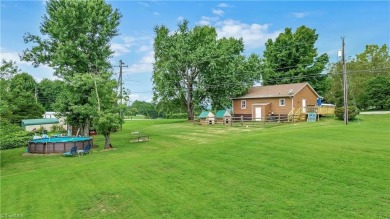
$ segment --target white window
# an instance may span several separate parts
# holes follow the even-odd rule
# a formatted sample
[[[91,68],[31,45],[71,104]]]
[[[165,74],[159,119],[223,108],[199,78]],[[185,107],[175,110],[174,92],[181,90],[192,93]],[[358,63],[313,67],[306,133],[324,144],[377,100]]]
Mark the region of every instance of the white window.
[[[241,100],[241,109],[246,109],[246,100]]]
[[[285,99],[283,98],[284,99],[279,99],[279,106],[285,106]]]

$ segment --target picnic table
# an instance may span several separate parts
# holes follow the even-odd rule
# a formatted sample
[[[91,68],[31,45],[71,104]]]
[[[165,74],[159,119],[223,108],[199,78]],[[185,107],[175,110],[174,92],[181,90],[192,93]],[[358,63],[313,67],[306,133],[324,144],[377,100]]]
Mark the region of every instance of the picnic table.
[[[144,135],[139,132],[131,132],[130,135],[130,142],[145,142],[150,140],[150,137],[148,135]]]

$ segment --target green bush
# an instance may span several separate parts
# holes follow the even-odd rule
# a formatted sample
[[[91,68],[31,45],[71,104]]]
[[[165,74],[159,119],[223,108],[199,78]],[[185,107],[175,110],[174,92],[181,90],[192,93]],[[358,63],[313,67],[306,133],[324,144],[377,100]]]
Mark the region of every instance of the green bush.
[[[21,127],[2,121],[0,127],[0,150],[15,148],[17,148],[27,146],[27,142],[32,139],[32,137],[33,133],[25,131]]]
[[[359,114],[359,111],[357,107],[353,106],[349,106],[348,109],[348,120],[352,120],[356,118],[355,117]],[[335,110],[335,114],[338,119],[343,120],[344,120],[344,107],[337,107]]]
[[[62,132],[66,131],[63,127],[62,125],[58,125],[54,124],[52,125],[50,130],[52,131],[50,132]]]

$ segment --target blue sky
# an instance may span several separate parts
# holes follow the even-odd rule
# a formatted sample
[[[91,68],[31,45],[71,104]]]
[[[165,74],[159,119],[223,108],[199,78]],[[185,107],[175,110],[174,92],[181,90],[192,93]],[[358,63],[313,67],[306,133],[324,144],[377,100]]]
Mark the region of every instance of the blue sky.
[[[176,30],[177,23],[185,18],[190,21],[190,25],[213,25],[217,30],[219,37],[242,37],[245,44],[245,54],[256,53],[262,56],[265,47],[264,42],[270,38],[274,39],[287,27],[295,29],[302,25],[314,28],[319,36],[316,44],[319,54],[328,53],[332,62],[337,61],[337,52],[341,47],[341,37],[345,36],[346,50],[346,56],[354,57],[363,51],[367,44],[390,45],[390,1],[229,1],[107,1],[115,8],[119,8],[123,16],[119,28],[120,35],[113,39],[111,47],[116,52],[110,61],[116,66],[121,58],[129,67],[124,69],[124,87],[132,91],[131,100],[139,100],[150,101],[152,97],[152,90],[153,42],[154,34],[153,30],[156,25],[165,25],[172,31]],[[46,66],[35,68],[29,63],[20,61],[17,54],[32,46],[24,44],[23,37],[24,33],[39,34],[39,27],[45,12],[45,1],[32,0],[28,1],[13,1],[1,0],[1,58],[8,60],[14,60],[22,70],[32,75],[39,81],[44,78],[54,79],[53,70]],[[119,73],[119,68],[115,68],[115,72]]]

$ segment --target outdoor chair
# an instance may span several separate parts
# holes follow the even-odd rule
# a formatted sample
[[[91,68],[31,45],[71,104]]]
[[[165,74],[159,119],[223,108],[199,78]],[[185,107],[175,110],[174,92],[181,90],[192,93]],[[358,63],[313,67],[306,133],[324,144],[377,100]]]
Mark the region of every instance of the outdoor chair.
[[[72,156],[76,154],[77,154],[77,147],[75,146],[73,146],[70,151],[71,152],[67,152],[63,153],[63,156]]]
[[[86,145],[82,151],[82,154],[89,154],[91,149],[91,145],[89,144],[87,145]]]

